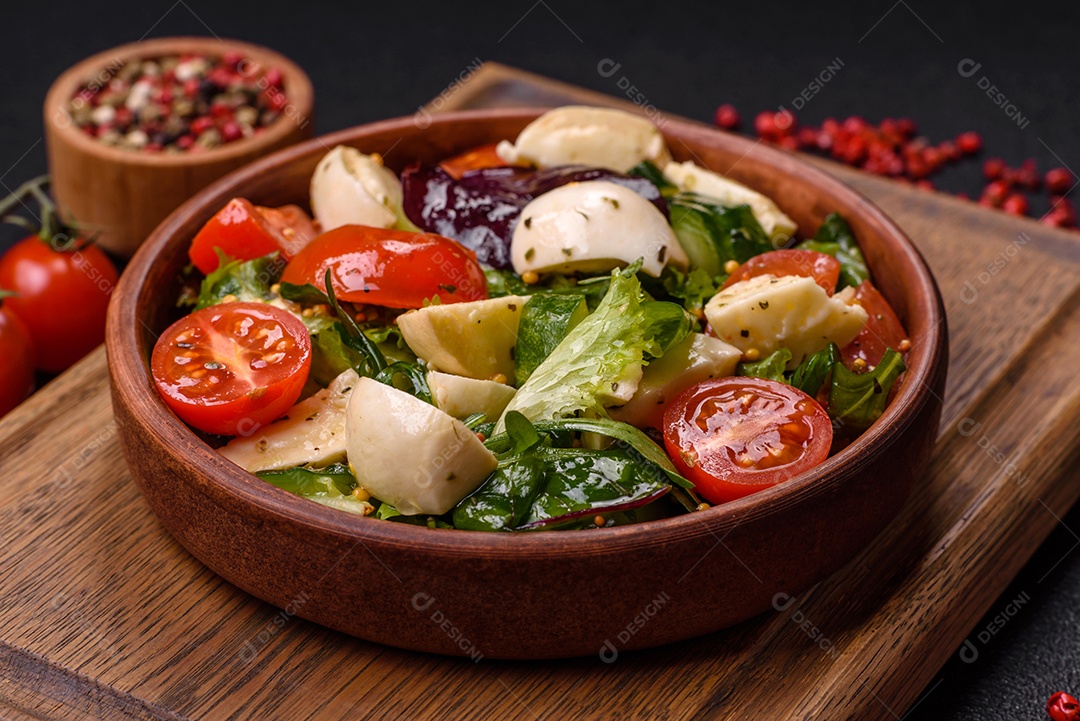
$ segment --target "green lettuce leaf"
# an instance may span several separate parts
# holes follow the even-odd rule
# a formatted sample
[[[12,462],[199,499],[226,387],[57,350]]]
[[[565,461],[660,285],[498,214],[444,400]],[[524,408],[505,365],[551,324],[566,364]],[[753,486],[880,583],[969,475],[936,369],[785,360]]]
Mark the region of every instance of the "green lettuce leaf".
[[[627,271],[612,273],[609,289],[595,311],[574,327],[520,388],[500,419],[497,429],[502,431],[507,412],[518,411],[532,422],[585,414],[606,418],[605,406],[624,403],[626,384],[635,387],[640,380],[643,366],[651,358],[661,357],[668,348],[682,340],[690,331],[694,321],[676,304],[659,301],[645,301],[639,280]]]

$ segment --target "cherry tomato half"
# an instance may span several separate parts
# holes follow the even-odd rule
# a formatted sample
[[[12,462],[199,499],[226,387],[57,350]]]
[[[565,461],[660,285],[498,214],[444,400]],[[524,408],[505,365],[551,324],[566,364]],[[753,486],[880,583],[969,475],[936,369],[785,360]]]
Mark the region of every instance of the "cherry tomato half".
[[[0,384],[0,416],[4,415],[18,405],[33,392],[35,382],[35,357],[30,334],[18,317],[6,307],[0,305]]]
[[[214,248],[219,248],[232,259],[251,260],[279,250],[286,261],[297,254],[317,233],[314,223],[304,211],[295,205],[272,208],[256,206],[244,198],[234,198],[212,218],[208,221],[195,237],[189,249],[189,259],[204,275],[212,272],[219,266],[219,258]]]
[[[331,269],[334,291],[339,300],[396,308],[421,308],[426,300],[437,296],[443,304],[477,300],[487,298],[486,278],[474,252],[452,240],[435,234],[410,232],[354,225],[346,225],[327,232],[316,238],[286,266],[281,281],[295,284],[311,284],[325,290],[325,272]]]
[[[810,277],[831,296],[835,292],[842,266],[834,257],[816,251],[797,249],[782,249],[767,252],[751,258],[742,264],[727,280],[721,288],[726,288],[737,282],[761,275],[770,274],[777,276],[795,276]]]
[[[158,339],[151,358],[151,371],[161,397],[180,418],[197,429],[221,435],[248,435],[286,413],[297,400],[306,381],[311,363],[311,342],[309,333],[301,321],[287,311],[266,304],[243,302],[217,305],[194,312],[169,327]]]
[[[29,236],[10,248],[0,260],[0,287],[18,294],[4,300],[5,306],[23,322],[32,339],[39,369],[53,373],[63,371],[103,342],[104,338],[107,306],[118,276],[115,266],[97,246],[77,241],[70,250],[57,250],[37,236]]]
[[[497,144],[492,144],[477,147],[453,157],[445,159],[439,163],[440,167],[455,179],[460,179],[467,171],[489,168],[505,167],[511,164],[499,157],[496,151]]]
[[[686,389],[672,400],[664,413],[664,440],[666,449],[680,472],[695,483],[699,493],[713,504],[729,502],[786,481],[824,461],[828,455],[832,440],[832,426],[828,414],[814,399],[792,386],[771,380],[746,377],[729,377],[708,380]]]
[[[901,352],[900,344],[907,338],[907,334],[897,315],[888,302],[870,281],[865,281],[856,288],[855,299],[866,311],[869,317],[867,323],[854,340],[841,350],[842,361],[849,369],[853,369],[853,364],[856,359],[862,359],[870,367],[876,366],[881,360],[888,347]]]

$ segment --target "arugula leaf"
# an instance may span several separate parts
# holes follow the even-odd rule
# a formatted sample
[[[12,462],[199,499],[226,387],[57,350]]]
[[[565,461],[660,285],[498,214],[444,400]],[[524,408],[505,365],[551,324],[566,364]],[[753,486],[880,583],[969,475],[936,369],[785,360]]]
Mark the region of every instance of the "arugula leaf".
[[[812,240],[805,241],[798,246],[801,249],[811,250],[834,256],[841,263],[841,271],[837,291],[847,286],[856,287],[862,282],[869,279],[869,271],[862,253],[847,222],[837,212],[828,215]]]
[[[812,397],[816,397],[835,365],[840,362],[840,351],[836,343],[829,343],[829,345],[805,359],[795,370],[791,379],[790,384]]]
[[[352,316],[339,305],[332,284],[332,271],[327,269],[325,277],[327,302],[330,306],[339,320],[334,326],[346,346],[358,352],[363,359],[361,366],[355,368],[360,376],[374,377],[387,367],[387,362],[381,351],[361,330]]]
[[[282,298],[287,300],[305,305],[330,305],[329,297],[322,290],[311,284],[298,285],[286,282],[281,282],[279,288],[279,292]]]
[[[735,375],[762,378],[787,383],[784,373],[787,363],[793,358],[790,350],[786,348],[780,348],[765,358],[754,362],[742,362],[738,364]]]
[[[686,312],[677,305],[660,302],[644,302],[641,286],[630,267],[624,272],[613,271],[609,288],[598,308],[569,332],[519,389],[496,426],[501,430],[507,413],[517,411],[534,421],[577,415],[586,412],[606,418],[605,406],[623,403],[640,380],[644,363],[650,358],[660,357],[669,345],[673,345],[684,338],[692,325],[692,320],[673,328],[673,318]]]
[[[345,345],[337,328],[339,324],[331,322],[329,327],[312,334],[312,355],[311,376],[319,386],[325,387],[343,372],[348,369],[363,366],[364,358],[356,351]]]
[[[240,301],[264,301],[274,298],[270,288],[280,277],[285,265],[277,252],[249,261],[232,260],[219,249],[215,248],[219,258],[219,267],[208,275],[202,282],[195,310],[200,310],[220,303],[228,296],[233,296]]]
[[[901,354],[890,348],[885,353],[881,361],[873,370],[863,373],[854,373],[839,363],[834,365],[829,401],[830,414],[835,421],[858,430],[865,430],[883,413],[893,384],[906,368]]]
[[[411,363],[399,361],[391,364],[374,376],[375,380],[400,390],[404,390],[414,396],[430,404],[434,405],[433,395],[427,381],[427,370],[417,363]],[[407,388],[400,388],[395,381],[400,377],[404,378],[409,385]]]

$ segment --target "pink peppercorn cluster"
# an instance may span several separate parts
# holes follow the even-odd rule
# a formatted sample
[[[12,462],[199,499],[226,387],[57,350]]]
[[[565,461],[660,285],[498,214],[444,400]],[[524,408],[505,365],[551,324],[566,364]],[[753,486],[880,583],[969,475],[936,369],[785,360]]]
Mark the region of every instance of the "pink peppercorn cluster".
[[[130,61],[105,70],[78,90],[69,103],[70,118],[82,131],[108,145],[141,152],[199,152],[257,135],[281,116],[288,104],[282,71],[276,68],[265,69],[239,52],[228,52],[220,56],[187,54]]]
[[[763,111],[755,116],[753,125],[757,137],[787,149],[816,152],[871,173],[894,178],[928,190],[935,189],[929,177],[947,165],[980,153],[984,147],[981,135],[971,131],[962,133],[954,139],[934,144],[917,134],[917,125],[909,118],[885,119],[875,125],[855,115],[842,120],[826,119],[820,127],[802,126],[789,111]],[[1040,218],[1040,222],[1057,227],[1076,227],[1077,218],[1075,206],[1066,196],[1077,181],[1066,168],[1053,168],[1041,177],[1033,159],[1026,159],[1019,168],[1008,168],[1001,159],[993,158],[984,162],[983,171],[988,183],[977,202],[983,206],[996,208],[1015,215],[1028,215],[1031,206],[1024,192],[1032,192],[1044,187],[1049,194],[1050,210]],[[741,124],[740,114],[731,104],[723,104],[717,108],[714,121],[721,129],[736,130]]]

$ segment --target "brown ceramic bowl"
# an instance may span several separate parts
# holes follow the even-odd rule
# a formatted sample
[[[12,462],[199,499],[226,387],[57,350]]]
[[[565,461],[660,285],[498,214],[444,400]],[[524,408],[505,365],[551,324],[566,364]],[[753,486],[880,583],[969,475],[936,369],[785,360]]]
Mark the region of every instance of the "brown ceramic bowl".
[[[59,205],[79,222],[100,231],[98,243],[119,256],[130,257],[151,232],[169,213],[208,184],[264,155],[311,137],[314,125],[312,82],[295,63],[270,49],[248,43],[205,37],[177,37],[155,39],[132,43],[99,53],[82,61],[65,71],[51,86],[44,105],[44,125],[52,188]],[[242,52],[256,67],[281,69],[289,103],[281,117],[260,134],[199,153],[152,154],[108,146],[87,135],[73,124],[67,105],[85,82],[105,83],[127,61],[188,53],[219,55],[233,50]]]
[[[473,146],[513,137],[538,113],[534,109],[465,112],[437,117],[423,130],[407,118],[365,125],[287,149],[228,176],[195,196],[160,225],[128,267],[111,301],[107,342],[114,410],[131,474],[170,533],[210,568],[240,588],[289,612],[362,638],[402,648],[473,657],[534,658],[568,657],[648,647],[719,630],[770,609],[777,593],[795,593],[832,574],[870,543],[897,513],[914,482],[922,476],[937,434],[946,367],[946,328],[940,296],[926,264],[903,233],[865,198],[790,154],[694,124],[671,121],[663,127],[675,158],[701,162],[772,196],[808,235],[830,211],[839,211],[851,222],[879,285],[905,323],[913,342],[906,381],[882,418],[856,442],[809,473],[761,493],[704,512],[611,529],[507,534],[434,530],[355,516],[310,502],[265,483],[222,458],[173,415],[157,397],[148,372],[148,356],[173,307],[192,234],[230,198],[241,194],[260,204],[306,203],[308,180],[326,149],[342,143],[380,154],[397,170],[413,159],[431,162]]]

